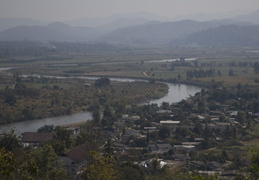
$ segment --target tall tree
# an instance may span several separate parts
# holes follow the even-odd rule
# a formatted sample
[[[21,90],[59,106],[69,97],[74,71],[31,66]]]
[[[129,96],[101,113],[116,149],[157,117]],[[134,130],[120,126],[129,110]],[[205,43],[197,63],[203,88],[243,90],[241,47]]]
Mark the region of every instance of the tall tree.
[[[106,77],[104,77],[97,79],[95,82],[95,86],[100,87],[105,86],[109,86],[110,84],[110,79]]]
[[[13,151],[17,148],[20,148],[21,146],[21,141],[20,137],[15,134],[14,130],[11,130],[11,132],[7,133],[4,132],[4,133],[0,135],[0,148],[5,148],[5,150],[10,151],[14,152]]]
[[[163,128],[162,126],[158,132],[159,137],[162,139],[168,138],[170,134],[170,132],[171,132],[169,127],[165,126],[163,126]]]
[[[103,112],[103,116],[102,121],[101,123],[103,127],[112,126],[114,122],[114,116],[112,111],[111,106],[107,105],[106,106]]]
[[[99,125],[101,120],[101,116],[100,109],[94,109],[94,112],[93,110],[92,115],[95,125]]]
[[[20,156],[15,155],[14,153],[9,151],[5,150],[5,148],[1,148],[0,151],[0,179],[3,180],[8,180],[27,179],[35,179],[38,171],[38,169],[34,160],[27,154],[23,154]]]
[[[110,139],[108,139],[105,144],[104,147],[104,152],[106,157],[112,158],[114,154],[115,148],[115,147],[112,140]]]
[[[31,153],[35,161],[38,168],[38,176],[43,179],[55,179],[54,175],[55,176],[59,177],[59,179],[66,179],[66,173],[60,161],[59,160],[59,156],[56,155],[53,148],[49,145],[45,145],[42,147],[40,147]]]
[[[259,179],[259,154],[257,151],[257,153],[253,155],[252,160],[252,164],[249,169],[249,170],[251,174],[251,179],[257,179],[255,180]]]
[[[63,127],[57,126],[55,129],[56,136],[55,138],[60,141],[63,142],[66,147],[69,148],[71,143],[70,134],[71,136],[70,132]]]
[[[144,169],[143,169],[139,166],[135,164],[134,164],[131,162],[125,162],[127,163],[120,164],[120,166],[118,168],[117,174],[117,178],[115,179],[120,180],[144,180],[145,178],[145,173]]]
[[[255,74],[259,74],[259,63],[257,62],[255,62],[254,65],[254,72]]]
[[[106,157],[101,156],[101,154],[95,151],[91,151],[90,154],[91,159],[87,168],[87,179],[92,180],[112,180],[116,178],[116,172],[114,168],[114,163],[112,158]]]

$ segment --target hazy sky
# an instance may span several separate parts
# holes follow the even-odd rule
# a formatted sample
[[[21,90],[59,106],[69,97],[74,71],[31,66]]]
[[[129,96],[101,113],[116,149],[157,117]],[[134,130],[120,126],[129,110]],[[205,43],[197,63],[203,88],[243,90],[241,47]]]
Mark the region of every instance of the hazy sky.
[[[157,15],[169,17],[174,17],[180,15],[185,15],[197,13],[206,13],[223,12],[237,10],[255,10],[259,9],[259,0],[0,0],[0,18],[31,18],[41,20],[69,20],[84,17],[104,17],[116,13],[127,13],[145,11],[153,13]]]

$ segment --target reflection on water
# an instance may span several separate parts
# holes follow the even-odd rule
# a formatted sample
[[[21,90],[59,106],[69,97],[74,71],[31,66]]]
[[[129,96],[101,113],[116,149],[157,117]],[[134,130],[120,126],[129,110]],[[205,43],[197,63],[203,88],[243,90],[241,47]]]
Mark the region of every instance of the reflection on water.
[[[181,101],[183,99],[185,99],[189,97],[194,95],[201,90],[201,88],[194,86],[182,84],[174,84],[168,83],[169,89],[169,91],[167,95],[160,99],[150,101],[149,103],[155,103],[159,105],[160,105],[164,102],[168,102],[169,104]]]
[[[17,134],[22,134],[20,133],[28,131],[33,132],[35,132],[41,127],[45,125],[52,125],[56,126],[61,125],[73,123],[77,123],[86,121],[92,119],[92,113],[90,112],[80,112],[82,113],[78,113],[70,115],[58,117],[47,118],[36,120],[29,121],[16,123],[5,125],[0,126],[0,132],[7,131],[11,131],[9,130],[14,129]]]

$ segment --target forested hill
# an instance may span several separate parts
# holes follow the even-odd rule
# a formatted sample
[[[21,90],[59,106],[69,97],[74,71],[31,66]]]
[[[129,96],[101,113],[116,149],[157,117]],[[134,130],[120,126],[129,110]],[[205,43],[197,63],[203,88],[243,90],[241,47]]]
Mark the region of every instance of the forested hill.
[[[172,42],[173,45],[194,46],[200,46],[217,47],[221,46],[226,47],[250,47],[259,46],[259,26],[248,26],[228,25],[224,25],[222,26],[201,31],[173,41]]]
[[[213,28],[218,27],[222,25],[232,24],[243,25],[248,25],[248,23],[244,23],[240,22],[223,20],[213,21],[209,21],[201,22],[189,20],[181,20],[183,21],[171,22],[150,22],[143,25],[119,29],[111,33],[104,35],[102,39],[109,42],[124,43],[167,43],[175,39],[189,35],[209,28]]]

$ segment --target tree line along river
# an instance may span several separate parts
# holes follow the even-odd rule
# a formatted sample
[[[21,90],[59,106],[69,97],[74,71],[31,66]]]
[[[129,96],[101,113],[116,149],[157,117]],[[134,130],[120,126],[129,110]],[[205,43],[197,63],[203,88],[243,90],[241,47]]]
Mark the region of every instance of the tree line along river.
[[[92,113],[90,112],[81,112],[79,113],[75,113],[75,114],[58,117],[54,117],[34,120],[23,122],[19,122],[10,124],[2,125],[0,128],[0,132],[9,131],[13,129],[14,129],[17,134],[20,134],[24,132],[35,132],[41,127],[45,125],[52,125],[56,126],[61,125],[84,122],[88,120],[92,119]],[[167,95],[159,99],[149,101],[150,104],[155,103],[159,105],[160,105],[164,102],[168,102],[169,104],[181,101],[183,99],[185,99],[193,95],[201,90],[201,88],[195,86],[182,84],[177,84],[167,83],[169,88],[168,93]],[[113,81],[124,81],[122,82],[129,81],[136,81],[135,79],[123,78],[109,78]],[[58,78],[68,78],[66,77],[55,77]],[[89,77],[78,77],[81,78],[88,78],[89,80]],[[91,79],[97,78],[99,77],[91,77]]]

